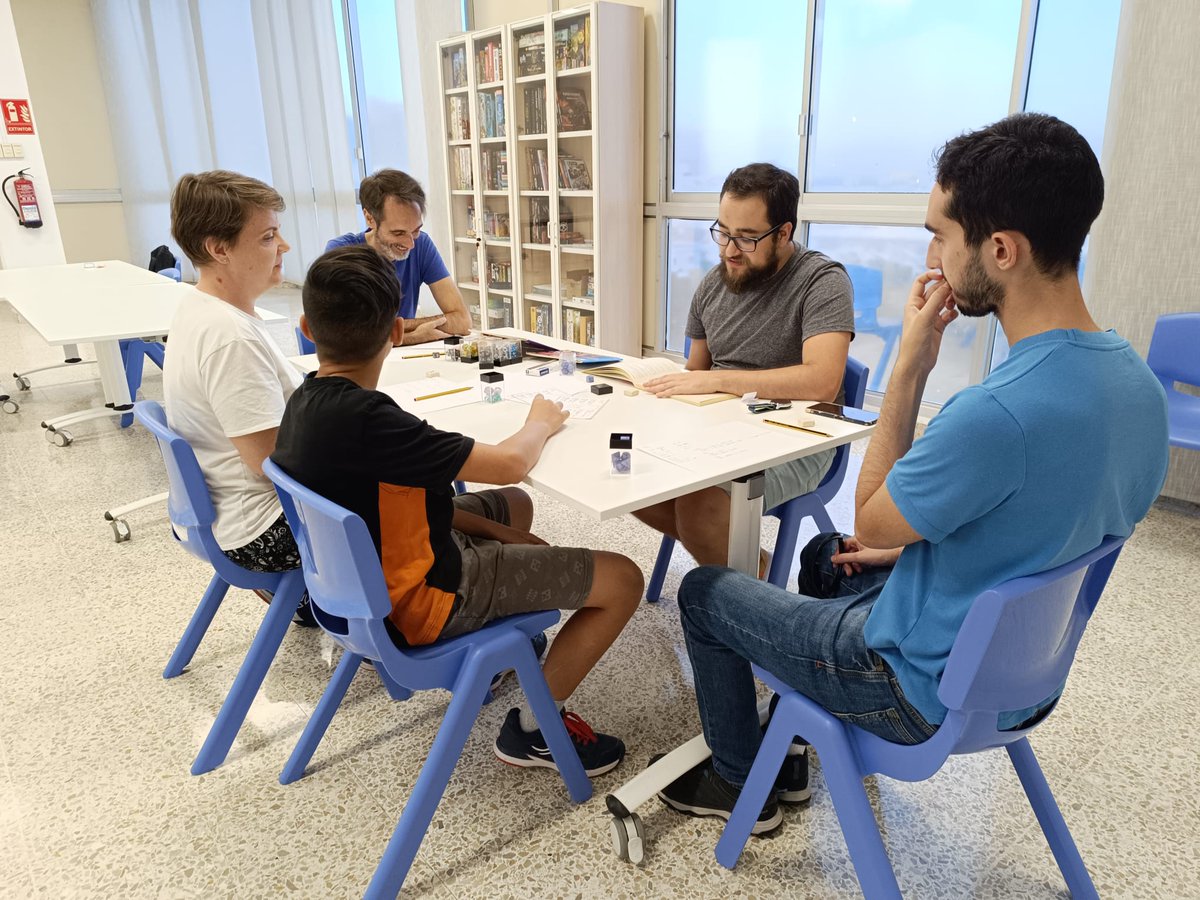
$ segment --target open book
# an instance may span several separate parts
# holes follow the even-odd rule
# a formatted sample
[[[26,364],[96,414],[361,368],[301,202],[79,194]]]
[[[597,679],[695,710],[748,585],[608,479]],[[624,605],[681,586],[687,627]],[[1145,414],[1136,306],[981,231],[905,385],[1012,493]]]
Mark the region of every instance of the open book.
[[[635,387],[643,389],[646,382],[660,376],[681,372],[685,369],[668,359],[659,357],[650,357],[642,359],[625,358],[620,363],[589,368],[590,374],[612,378],[629,382]],[[734,398],[734,395],[725,393],[696,394],[676,395],[671,398],[694,405],[701,406]]]

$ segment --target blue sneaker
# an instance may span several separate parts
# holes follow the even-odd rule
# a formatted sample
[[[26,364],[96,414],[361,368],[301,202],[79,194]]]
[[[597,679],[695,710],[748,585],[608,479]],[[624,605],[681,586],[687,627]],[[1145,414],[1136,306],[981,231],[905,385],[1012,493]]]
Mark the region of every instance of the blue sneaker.
[[[625,756],[625,746],[619,738],[595,732],[578,714],[562,710],[563,720],[587,775],[592,777],[606,773],[616,767]],[[557,768],[541,731],[525,732],[520,725],[520,709],[513,707],[508,714],[495,744],[495,753],[500,760],[513,766]]]

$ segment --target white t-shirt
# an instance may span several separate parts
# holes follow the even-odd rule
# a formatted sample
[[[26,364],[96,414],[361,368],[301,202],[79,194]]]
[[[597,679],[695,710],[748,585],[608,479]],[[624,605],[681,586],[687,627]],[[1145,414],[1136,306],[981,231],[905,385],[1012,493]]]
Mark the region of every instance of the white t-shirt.
[[[271,482],[245,465],[230,439],[279,426],[287,399],[303,380],[298,370],[288,362],[269,335],[262,320],[199,290],[182,300],[171,325],[163,379],[168,425],[188,441],[195,453],[210,490],[216,514],[213,530],[217,543],[224,551],[239,548],[261,535],[282,512]]]

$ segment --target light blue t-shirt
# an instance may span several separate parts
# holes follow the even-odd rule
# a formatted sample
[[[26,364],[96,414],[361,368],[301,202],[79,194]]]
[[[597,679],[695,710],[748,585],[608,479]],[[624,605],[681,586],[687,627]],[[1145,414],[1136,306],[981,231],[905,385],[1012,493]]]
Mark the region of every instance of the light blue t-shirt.
[[[1107,535],[1128,536],[1158,495],[1166,476],[1168,457],[1166,400],[1163,388],[1128,342],[1112,331],[1053,330],[1021,340],[984,382],[956,393],[886,478],[887,489],[906,521],[925,539],[906,547],[875,604],[865,628],[865,640],[892,668],[907,698],[932,725],[943,721],[947,711],[936,695],[947,657],[973,599],[999,582],[1044,571],[1071,560],[1098,546]],[[1000,728],[1012,727],[1030,714],[1030,709],[1000,716]]]
[[[426,233],[420,232],[412,249],[404,260],[398,260],[393,262],[402,290],[402,297],[399,318],[415,319],[421,284],[432,284],[449,277],[449,273],[434,243]],[[327,241],[326,251],[342,246],[366,243],[366,232],[345,234]]]

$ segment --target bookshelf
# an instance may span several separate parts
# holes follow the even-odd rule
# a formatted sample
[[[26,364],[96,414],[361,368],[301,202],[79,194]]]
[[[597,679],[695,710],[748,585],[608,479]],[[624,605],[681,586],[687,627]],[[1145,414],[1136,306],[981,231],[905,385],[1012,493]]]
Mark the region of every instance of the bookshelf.
[[[438,43],[447,191],[446,200],[453,249],[447,260],[477,329],[512,327],[640,356],[642,312],[643,25],[641,8],[618,3],[596,2],[499,27],[460,35]]]

